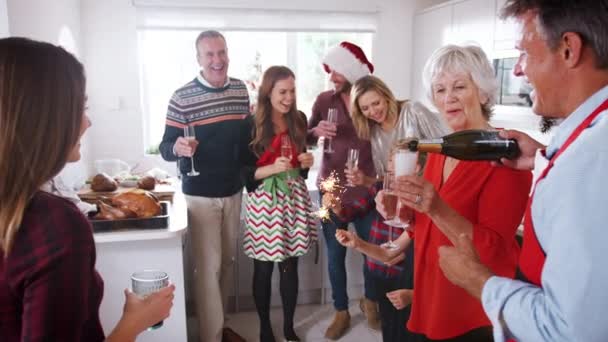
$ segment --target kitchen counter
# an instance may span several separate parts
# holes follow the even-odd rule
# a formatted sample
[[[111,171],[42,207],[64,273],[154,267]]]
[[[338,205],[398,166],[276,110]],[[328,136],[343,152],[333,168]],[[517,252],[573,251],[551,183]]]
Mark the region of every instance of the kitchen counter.
[[[145,269],[159,269],[168,273],[171,281],[176,285],[174,304],[169,318],[164,321],[164,325],[159,329],[144,332],[138,337],[138,341],[150,342],[171,341],[187,341],[186,318],[182,239],[187,227],[187,208],[185,199],[181,193],[176,193],[172,204],[169,209],[169,227],[164,229],[132,230],[98,233],[94,234],[97,252],[96,268],[104,280],[104,294],[100,309],[101,322],[106,336],[113,329],[121,316],[124,303],[124,289],[131,286],[130,276],[133,272]]]

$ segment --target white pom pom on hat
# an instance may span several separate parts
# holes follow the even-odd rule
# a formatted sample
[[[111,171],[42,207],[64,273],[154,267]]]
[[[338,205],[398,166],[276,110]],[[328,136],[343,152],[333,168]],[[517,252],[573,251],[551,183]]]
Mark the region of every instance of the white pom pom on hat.
[[[362,49],[358,46],[352,43],[344,41],[329,50],[323,60],[323,66],[326,72],[329,73],[333,70],[341,74],[353,85],[359,78],[372,74],[374,70],[374,66],[367,58]]]

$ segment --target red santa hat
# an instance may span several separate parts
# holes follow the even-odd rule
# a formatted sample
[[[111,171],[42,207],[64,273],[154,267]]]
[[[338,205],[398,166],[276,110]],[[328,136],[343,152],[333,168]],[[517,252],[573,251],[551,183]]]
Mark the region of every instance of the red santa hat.
[[[333,70],[345,76],[345,77],[352,85],[360,78],[373,73],[374,69],[373,64],[369,61],[360,47],[349,42],[344,41],[329,50],[323,60],[323,66],[326,72],[329,73]]]

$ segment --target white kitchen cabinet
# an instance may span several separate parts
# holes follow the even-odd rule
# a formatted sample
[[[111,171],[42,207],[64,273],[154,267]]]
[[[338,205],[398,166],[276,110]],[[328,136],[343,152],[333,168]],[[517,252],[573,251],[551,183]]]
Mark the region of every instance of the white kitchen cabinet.
[[[469,0],[453,4],[452,36],[449,42],[461,45],[469,43],[473,43],[483,48],[486,53],[492,50],[493,46],[493,32],[492,28],[494,24],[495,12],[495,3],[491,0]]]
[[[452,34],[452,6],[442,6],[432,10],[422,12],[415,16],[414,21],[414,30],[412,68],[411,98],[424,103],[429,104],[424,93],[424,88],[422,84],[422,73],[424,65],[434,50],[450,42]]]
[[[422,11],[414,17],[414,40],[412,66],[412,94],[411,98],[429,105],[429,101],[425,97],[422,82],[422,71],[425,63],[434,50],[446,44],[473,44],[481,46],[488,55],[493,48],[495,8],[495,0],[468,0],[464,1],[451,1]]]
[[[505,20],[499,19],[499,12],[507,0],[496,0],[494,27],[494,47],[493,45],[494,56],[498,57],[513,56],[518,55],[514,48],[517,35],[517,26],[512,18]]]

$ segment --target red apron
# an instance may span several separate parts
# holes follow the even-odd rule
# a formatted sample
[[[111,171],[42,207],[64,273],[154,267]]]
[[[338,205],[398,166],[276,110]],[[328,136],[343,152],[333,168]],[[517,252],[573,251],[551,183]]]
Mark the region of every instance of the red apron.
[[[525,280],[537,286],[541,287],[541,277],[546,257],[546,255],[539,242],[535,233],[531,212],[532,203],[534,196],[534,191],[529,200],[524,220],[523,245],[519,260],[519,271]],[[543,171],[536,182],[535,187],[548,173],[553,166],[555,161],[578,137],[593,121],[596,117],[608,108],[608,100],[606,100],[585,119],[573,132],[550,160],[548,165]]]

